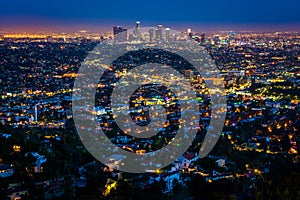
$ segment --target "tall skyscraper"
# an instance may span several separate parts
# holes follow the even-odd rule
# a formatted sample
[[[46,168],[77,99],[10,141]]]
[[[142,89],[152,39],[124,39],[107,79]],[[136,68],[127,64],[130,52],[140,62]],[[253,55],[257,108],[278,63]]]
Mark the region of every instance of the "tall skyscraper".
[[[162,39],[162,34],[163,24],[162,26],[161,24],[157,26],[156,33],[156,39],[157,41],[161,41],[163,38]]]
[[[126,41],[127,37],[127,29],[120,26],[114,26],[113,29],[113,33],[115,42],[122,42]]]
[[[141,25],[140,21],[136,21],[136,25],[134,29],[134,35],[138,41],[141,37],[141,33],[140,30]]]
[[[140,21],[136,21],[136,29],[140,29]]]
[[[201,44],[204,44],[206,39],[206,37],[205,33],[202,33],[200,37],[200,40]]]
[[[113,34],[114,36],[122,32],[127,31],[127,29],[120,26],[114,26],[113,29]]]
[[[214,35],[213,38],[214,44],[216,45],[220,44],[220,36],[218,35]]]
[[[189,27],[189,29],[187,29],[187,34],[191,39],[193,35],[192,32],[192,31]]]
[[[149,32],[150,42],[153,42],[154,40],[154,29],[150,29]]]
[[[229,39],[230,43],[233,43],[235,40],[235,32],[231,31],[230,32]]]
[[[165,31],[165,38],[166,42],[170,42],[170,28],[166,28]]]

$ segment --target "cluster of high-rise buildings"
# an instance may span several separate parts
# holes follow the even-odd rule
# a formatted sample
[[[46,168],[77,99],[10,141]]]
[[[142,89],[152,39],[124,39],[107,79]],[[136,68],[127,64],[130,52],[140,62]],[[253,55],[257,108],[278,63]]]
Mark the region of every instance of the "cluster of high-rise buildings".
[[[158,24],[156,27],[142,27],[140,21],[137,21],[135,26],[131,29],[126,28],[122,26],[113,26],[113,33],[114,41],[117,42],[139,41],[146,42],[172,42],[177,40],[183,40],[187,38],[191,38],[203,45],[209,44],[214,45],[234,44],[236,40],[236,33],[233,31],[227,31],[229,32],[211,34],[208,36],[203,32],[197,33],[192,31],[192,29],[188,28],[184,31],[180,32],[180,34],[176,33],[169,28],[165,27],[161,24]],[[147,31],[141,31],[145,28],[147,28]]]
[[[175,40],[180,37],[182,37],[186,34],[191,37],[192,37],[192,33],[191,29],[188,29],[186,33],[181,33],[183,34],[181,35],[176,35],[172,33],[171,32],[170,28],[166,27],[165,29],[162,24],[158,24],[157,27],[150,28],[147,32],[142,32],[141,29],[142,29],[140,21],[137,21],[135,27],[134,27],[132,32],[128,32],[130,31],[128,29],[121,26],[114,26],[113,29],[113,33],[115,40],[115,41],[122,42],[130,40],[128,41],[136,41],[155,42],[155,41],[162,42],[171,42],[169,41]]]

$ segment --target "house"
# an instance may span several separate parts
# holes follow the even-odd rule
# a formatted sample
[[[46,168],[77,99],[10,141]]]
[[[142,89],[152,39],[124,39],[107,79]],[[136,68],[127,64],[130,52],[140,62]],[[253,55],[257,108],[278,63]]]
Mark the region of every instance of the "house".
[[[49,152],[53,151],[52,150],[52,143],[48,140],[44,139],[46,140],[43,140],[39,143],[41,144],[40,151],[43,149],[47,150]]]
[[[74,177],[72,186],[75,188],[82,188],[86,187],[86,184],[87,180],[85,176],[81,176],[80,178],[75,179]]]
[[[117,140],[116,138],[117,142],[117,143],[126,144],[131,141],[131,138],[129,138],[126,136],[117,136]]]
[[[7,139],[12,136],[11,135],[11,134],[1,133],[0,135],[6,139]]]
[[[109,169],[108,171],[112,171],[110,172],[114,171],[114,169],[118,170],[121,163],[124,158],[126,158],[126,156],[120,155],[112,155],[111,157],[110,155],[108,162],[106,162]]]
[[[35,161],[36,166],[34,168],[34,172],[37,173],[41,173],[42,171],[42,164],[46,162],[47,160],[47,159],[44,155],[40,155],[36,152],[29,152],[25,154],[25,158],[26,157],[31,154],[33,156],[36,158],[36,163]]]
[[[180,184],[181,180],[180,172],[173,172],[175,173],[163,174],[161,175],[159,179],[161,179],[162,178],[166,184],[166,191],[170,191],[173,190],[173,186],[174,180],[177,180]]]
[[[189,166],[192,162],[197,160],[198,158],[197,154],[195,153],[190,153],[188,152],[178,158],[175,162],[175,166],[171,169],[172,172],[177,171],[188,170]]]
[[[10,189],[9,189],[5,192],[7,192],[7,196],[12,200],[20,200],[22,196],[28,194],[28,190],[23,188],[12,188]]]
[[[44,198],[47,199],[51,199],[55,198],[60,197],[64,194],[65,190],[65,182],[62,180],[56,180],[48,182],[44,185]]]
[[[0,177],[3,178],[9,177],[13,175],[14,171],[13,167],[11,166],[13,165],[5,164],[1,164],[0,167]]]
[[[219,159],[217,160],[216,161],[217,165],[220,167],[225,167],[226,161],[225,159]]]

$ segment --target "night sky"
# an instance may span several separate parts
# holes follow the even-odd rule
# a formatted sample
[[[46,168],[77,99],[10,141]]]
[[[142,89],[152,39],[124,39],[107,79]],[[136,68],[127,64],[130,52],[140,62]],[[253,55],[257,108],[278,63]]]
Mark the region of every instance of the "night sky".
[[[211,0],[202,1],[200,0],[192,1],[188,1],[136,0],[127,1],[77,0],[53,0],[49,1],[33,0],[2,0],[0,8],[0,31],[12,29],[17,30],[30,29],[34,30],[53,29],[66,29],[87,28],[101,30],[110,30],[113,25],[133,26],[136,20],[140,20],[144,26],[154,26],[161,22],[171,27],[180,27],[185,28],[189,26],[210,28],[214,27],[225,28],[244,28],[259,27],[263,29],[269,27],[293,29],[295,30],[300,29],[300,13],[299,15],[300,4],[300,0],[288,0],[284,1],[274,0]]]

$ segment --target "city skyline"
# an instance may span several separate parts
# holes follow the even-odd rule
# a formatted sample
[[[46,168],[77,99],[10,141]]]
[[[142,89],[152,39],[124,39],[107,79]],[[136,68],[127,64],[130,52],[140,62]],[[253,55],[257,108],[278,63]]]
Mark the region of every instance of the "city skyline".
[[[300,32],[300,23],[294,24],[206,24],[186,23],[188,24],[164,23],[156,22],[149,23],[141,21],[143,27],[155,27],[159,24],[163,24],[165,27],[169,27],[175,30],[181,31],[185,31],[189,28],[191,28],[193,32],[200,32],[213,33],[225,31],[246,32],[258,32],[262,33],[273,32]],[[39,34],[48,33],[74,33],[79,32],[83,30],[92,33],[108,33],[112,32],[112,26],[120,26],[129,29],[133,29],[136,20],[132,20],[131,22],[121,23],[111,22],[95,24],[80,24],[56,23],[56,25],[53,21],[48,25],[41,23],[32,23],[28,25],[7,25],[0,28],[0,33],[35,33]]]

